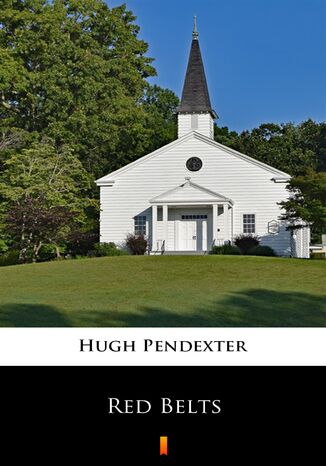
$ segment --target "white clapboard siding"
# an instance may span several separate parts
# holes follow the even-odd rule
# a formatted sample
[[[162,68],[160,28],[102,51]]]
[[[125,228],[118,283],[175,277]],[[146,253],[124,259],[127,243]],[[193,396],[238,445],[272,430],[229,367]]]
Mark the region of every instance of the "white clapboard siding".
[[[230,216],[229,229],[236,235],[242,232],[242,214],[256,214],[256,233],[261,236],[264,244],[270,245],[281,255],[290,255],[290,236],[283,226],[279,234],[273,235],[268,234],[268,222],[279,219],[281,212],[277,203],[287,198],[286,183],[274,182],[272,178],[286,178],[286,174],[264,166],[251,159],[239,156],[233,151],[202,137],[195,132],[179,140],[154,153],[97,181],[101,188],[101,209],[100,230],[102,243],[112,241],[121,245],[128,233],[134,231],[134,215],[147,215],[149,227],[148,235],[151,235],[151,205],[149,200],[184,183],[186,177],[191,177],[192,182],[222,195],[232,200],[234,204]],[[199,156],[204,164],[199,172],[189,172],[186,167],[186,161],[193,156]],[[168,247],[173,249],[173,215],[170,211],[168,229]],[[157,239],[161,239],[163,233],[158,225]],[[104,186],[105,182],[114,181],[113,186]]]
[[[204,113],[202,114],[178,114],[178,138],[182,137],[187,134],[191,131],[196,131],[201,134],[205,136],[213,139],[214,135],[214,121],[210,113]]]

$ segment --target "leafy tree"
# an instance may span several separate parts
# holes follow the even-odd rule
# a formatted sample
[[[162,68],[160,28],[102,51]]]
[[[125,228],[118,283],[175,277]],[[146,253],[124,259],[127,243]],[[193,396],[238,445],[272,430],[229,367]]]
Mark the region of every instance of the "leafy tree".
[[[89,226],[89,212],[97,210],[97,201],[87,196],[92,183],[92,178],[85,170],[79,160],[68,146],[63,146],[57,150],[52,140],[44,140],[39,143],[35,143],[28,149],[24,149],[20,152],[13,152],[4,163],[4,170],[0,179],[1,221],[1,231],[21,245],[22,256],[26,259],[27,250],[33,247],[33,254],[36,259],[42,241],[51,241],[57,244],[59,240],[63,241],[70,232],[64,218],[70,219],[69,212],[74,212],[73,216],[80,228]],[[45,218],[49,222],[49,226],[45,228]],[[12,222],[11,217],[15,220],[15,228]],[[37,228],[41,228],[39,234]],[[10,216],[6,215],[9,210]],[[17,236],[19,230],[21,234]]]
[[[257,128],[254,128],[251,132],[245,131],[240,134],[237,149],[250,156],[292,175],[297,175],[302,174],[309,168],[316,168],[317,164],[317,154],[311,144],[306,143],[303,133],[302,124],[297,126],[291,123],[283,124],[266,123],[261,125]]]
[[[326,168],[326,123],[317,123],[310,119],[298,125],[291,123],[281,124],[265,123],[249,131],[244,131],[240,134],[230,130],[226,127],[219,128],[215,125],[215,140],[227,146],[235,149],[272,166],[295,176],[303,174],[306,170],[310,168],[322,171]]]
[[[326,122],[317,123],[310,119],[307,120],[299,125],[299,131],[300,135],[299,140],[299,144],[301,148],[310,150],[316,154],[317,162],[317,171],[326,171]]]
[[[150,133],[146,127],[146,114],[140,103],[147,85],[146,78],[155,74],[150,58],[146,57],[147,44],[138,38],[139,27],[134,23],[135,18],[125,5],[110,9],[103,0],[27,0],[23,2],[12,0],[3,0],[0,16],[0,60],[2,65],[0,75],[0,116],[3,128],[16,127],[53,138],[56,145],[68,144],[83,162],[85,167],[97,176],[118,167],[143,153],[151,142]],[[123,149],[128,146],[127,154]]]
[[[290,194],[289,200],[279,203],[285,210],[283,218],[289,221],[292,227],[302,219],[311,225],[313,236],[313,240],[320,241],[320,235],[326,232],[326,172],[321,172],[317,173],[311,170],[304,176],[300,176],[292,178],[289,183],[287,188]]]
[[[214,140],[226,146],[233,148],[237,150],[239,149],[239,136],[237,132],[235,131],[230,131],[228,127],[219,127],[216,125],[214,125]]]
[[[44,199],[50,208],[57,205],[67,206],[80,213],[80,219],[83,220],[84,209],[92,205],[96,205],[94,201],[84,196],[91,187],[92,178],[86,171],[69,146],[65,145],[57,149],[52,141],[48,139],[39,143],[35,143],[28,149],[24,149],[20,152],[14,152],[4,163],[4,169],[0,182],[0,195],[5,206],[25,198]]]
[[[164,89],[156,85],[152,86],[149,85],[146,89],[143,100],[143,107],[147,115],[147,126],[151,132],[151,144],[148,149],[149,151],[153,151],[176,139],[177,137],[177,125],[176,110],[179,103],[178,97],[171,91],[167,89]]]
[[[55,245],[57,252],[57,257],[60,257],[60,251],[59,244],[66,237],[75,214],[67,208],[62,206],[48,207],[44,199],[36,199],[31,197],[27,197],[19,201],[16,201],[10,208],[6,217],[5,227],[10,233],[20,251],[20,260],[25,263],[31,255],[33,262],[38,259],[39,252],[43,243],[49,243]]]

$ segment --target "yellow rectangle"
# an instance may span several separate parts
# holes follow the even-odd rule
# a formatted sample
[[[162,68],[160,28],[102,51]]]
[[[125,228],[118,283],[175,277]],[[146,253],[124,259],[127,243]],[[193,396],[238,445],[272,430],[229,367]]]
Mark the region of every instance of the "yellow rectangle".
[[[160,439],[160,455],[168,455],[168,437],[166,436],[161,436]]]

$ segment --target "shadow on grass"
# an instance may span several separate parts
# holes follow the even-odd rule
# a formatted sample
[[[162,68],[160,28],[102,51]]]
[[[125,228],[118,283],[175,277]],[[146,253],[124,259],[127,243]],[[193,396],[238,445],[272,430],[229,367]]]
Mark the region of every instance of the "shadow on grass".
[[[9,304],[0,306],[0,327],[63,327],[72,326],[71,322],[57,309],[51,306],[35,304]]]
[[[222,299],[205,306],[184,311],[180,310],[166,309],[159,307],[144,307],[131,311],[112,311],[108,308],[95,311],[73,311],[70,318],[66,317],[61,310],[46,305],[18,304],[11,304],[0,306],[0,326],[11,327],[68,327],[73,326],[110,327],[204,327],[326,327],[326,302],[325,297],[312,295],[306,293],[286,292],[258,289],[253,289],[230,294]]]

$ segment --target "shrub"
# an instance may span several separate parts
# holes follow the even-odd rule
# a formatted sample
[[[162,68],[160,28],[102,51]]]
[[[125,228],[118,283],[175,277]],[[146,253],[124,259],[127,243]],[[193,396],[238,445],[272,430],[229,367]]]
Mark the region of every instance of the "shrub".
[[[117,248],[116,244],[112,242],[108,242],[110,243],[96,243],[94,246],[94,254],[97,257],[114,256],[118,256],[126,254],[125,252]],[[93,251],[89,251],[88,254],[89,257],[92,257],[93,255],[92,253]]]
[[[67,253],[72,255],[74,257],[78,255],[82,255],[87,256],[89,251],[93,250],[94,246],[99,240],[99,236],[97,232],[89,231],[84,232],[77,230],[71,233],[68,239],[67,246]]]
[[[9,248],[5,241],[0,239],[0,254],[6,253],[7,252]]]
[[[17,250],[10,250],[0,256],[0,266],[4,266],[15,265],[20,263],[20,252]]]
[[[254,247],[259,245],[259,236],[241,234],[236,237],[235,236],[234,242],[236,246],[240,249],[241,253],[245,255]]]
[[[43,243],[38,254],[38,256],[37,260],[41,262],[47,261],[51,261],[57,257],[56,248],[54,244],[50,244],[46,243],[44,245]],[[63,248],[60,248],[60,252],[62,253],[64,252]]]
[[[258,245],[252,248],[251,248],[247,254],[257,256],[268,256],[273,257],[277,256],[277,255],[274,250],[270,247],[268,246]]]
[[[143,255],[146,253],[147,247],[147,241],[144,236],[145,235],[139,235],[129,234],[126,239],[126,244],[130,251],[131,251],[132,255]]]
[[[324,252],[311,252],[310,257],[310,259],[317,260],[322,260],[326,259],[326,253]]]
[[[212,249],[211,254],[224,255],[239,255],[241,254],[239,248],[236,246],[228,244],[224,244],[226,245],[218,246],[214,246]]]

